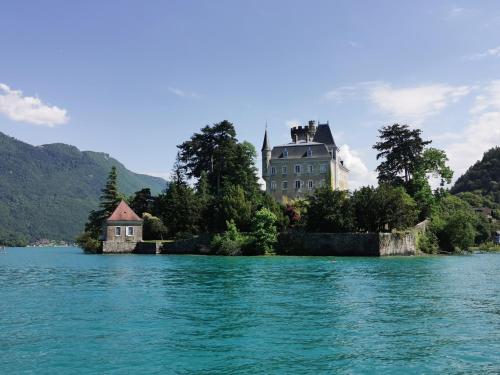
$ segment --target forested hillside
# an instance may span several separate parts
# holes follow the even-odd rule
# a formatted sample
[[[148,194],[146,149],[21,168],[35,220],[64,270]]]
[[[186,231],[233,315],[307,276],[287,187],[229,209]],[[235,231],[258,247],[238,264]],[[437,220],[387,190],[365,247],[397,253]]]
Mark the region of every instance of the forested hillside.
[[[473,207],[486,206],[495,209],[500,208],[500,147],[495,147],[484,153],[482,160],[477,162],[466,171],[456,182],[451,191],[453,193],[468,201]]]
[[[101,189],[112,166],[117,167],[120,190],[127,195],[148,186],[155,194],[166,188],[166,181],[160,178],[133,173],[125,168],[121,163],[104,153],[78,150],[76,147],[64,144],[53,144],[38,146],[33,146],[17,140],[0,132],[0,242],[15,243],[29,242],[44,238],[71,241],[82,229],[90,210],[96,208]]]

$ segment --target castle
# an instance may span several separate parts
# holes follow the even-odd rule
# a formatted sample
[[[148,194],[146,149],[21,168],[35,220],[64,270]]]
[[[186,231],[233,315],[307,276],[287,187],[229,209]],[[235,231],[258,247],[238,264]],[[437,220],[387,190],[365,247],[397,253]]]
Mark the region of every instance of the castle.
[[[266,183],[266,191],[279,201],[301,198],[310,193],[317,187],[329,186],[333,189],[348,190],[348,175],[349,171],[344,165],[338,154],[339,150],[335,143],[328,123],[316,125],[316,121],[309,121],[308,126],[298,126],[291,129],[291,143],[270,147],[268,134],[266,128],[262,149],[262,176]]]

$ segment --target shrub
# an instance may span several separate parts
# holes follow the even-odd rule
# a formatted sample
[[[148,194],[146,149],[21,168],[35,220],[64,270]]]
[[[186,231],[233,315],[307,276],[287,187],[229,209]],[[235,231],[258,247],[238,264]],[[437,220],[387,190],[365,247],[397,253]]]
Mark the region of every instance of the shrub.
[[[216,234],[211,242],[211,246],[214,252],[218,255],[234,256],[239,255],[243,255],[243,248],[249,243],[249,238],[243,234],[239,232],[233,220],[226,222],[227,226],[227,230],[222,234]]]
[[[101,251],[101,241],[100,241],[94,237],[92,233],[88,232],[83,232],[76,238],[76,242],[80,248],[81,247],[85,252],[93,253],[97,253]]]
[[[252,248],[256,254],[274,254],[274,246],[277,241],[278,234],[276,226],[277,218],[271,211],[266,208],[263,208],[256,212],[255,216],[252,222],[252,226],[253,230],[251,234],[252,240]]]

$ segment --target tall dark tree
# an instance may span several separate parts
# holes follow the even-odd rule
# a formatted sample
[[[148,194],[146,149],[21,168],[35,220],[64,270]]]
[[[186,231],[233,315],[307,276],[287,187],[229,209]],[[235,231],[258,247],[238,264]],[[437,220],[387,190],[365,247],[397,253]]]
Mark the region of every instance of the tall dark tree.
[[[118,190],[117,172],[115,166],[112,166],[106,182],[105,187],[101,190],[100,203],[99,205],[100,209],[91,211],[89,215],[88,221],[85,226],[85,231],[91,233],[93,237],[98,237],[105,220],[109,217],[124,197]]]
[[[256,154],[252,145],[246,142],[240,143],[238,142],[233,124],[225,120],[212,126],[205,126],[200,133],[196,133],[187,141],[178,146],[179,150],[177,161],[179,168],[185,173],[188,178],[200,179],[204,172],[206,176],[206,180],[210,189],[210,193],[216,196],[221,196],[225,185],[240,185],[245,186],[245,192],[253,194],[258,188],[258,184],[254,162]]]
[[[145,213],[152,213],[154,209],[155,196],[153,197],[149,188],[144,188],[134,193],[134,195],[130,201],[130,206],[134,211],[137,215],[141,216]]]
[[[316,189],[313,194],[309,196],[308,203],[309,203],[306,216],[307,226],[307,230],[315,232],[351,232],[354,228],[354,224],[353,220],[352,209],[349,198],[349,194],[347,191],[333,190],[328,187]]]
[[[431,141],[424,141],[421,137],[421,129],[410,129],[408,125],[402,125],[396,124],[384,127],[378,131],[380,140],[372,147],[378,151],[377,159],[384,159],[377,168],[379,183],[389,183],[393,185],[400,185],[407,184],[411,179],[414,173],[420,168],[422,160],[422,154],[425,146],[431,143]]]

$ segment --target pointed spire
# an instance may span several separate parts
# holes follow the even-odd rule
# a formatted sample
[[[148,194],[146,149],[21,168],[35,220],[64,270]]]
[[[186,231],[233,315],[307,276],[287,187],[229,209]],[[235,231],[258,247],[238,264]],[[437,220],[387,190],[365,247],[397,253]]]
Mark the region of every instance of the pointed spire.
[[[267,125],[267,120],[266,122],[266,127],[264,139],[263,144],[261,151],[267,150],[271,150],[271,148],[269,144],[268,138]]]

